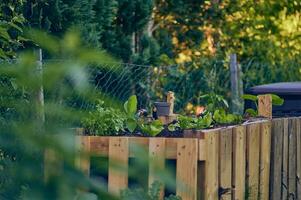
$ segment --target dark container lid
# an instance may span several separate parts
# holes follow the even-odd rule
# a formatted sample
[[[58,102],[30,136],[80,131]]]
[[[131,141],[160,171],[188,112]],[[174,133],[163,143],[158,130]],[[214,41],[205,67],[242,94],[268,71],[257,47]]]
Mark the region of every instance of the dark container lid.
[[[275,83],[262,85],[253,87],[246,91],[247,93],[254,94],[264,94],[271,93],[281,95],[294,95],[298,96],[301,95],[301,82],[282,82],[278,83]]]
[[[170,106],[170,103],[166,102],[154,102],[154,105],[157,107],[166,107]]]

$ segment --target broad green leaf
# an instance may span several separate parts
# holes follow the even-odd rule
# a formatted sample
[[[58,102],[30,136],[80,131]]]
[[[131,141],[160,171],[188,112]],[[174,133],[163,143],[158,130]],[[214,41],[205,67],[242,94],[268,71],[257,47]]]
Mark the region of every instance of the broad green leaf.
[[[255,117],[257,116],[257,111],[251,108],[247,109],[246,109],[245,113],[249,114],[250,116]]]
[[[161,126],[159,126],[152,124],[148,127],[150,128],[149,133],[151,136],[155,136],[159,134],[164,128],[163,129],[163,125]]]
[[[128,120],[127,118],[126,125],[127,129],[132,133],[136,129],[137,125],[137,123],[135,119],[129,118]]]
[[[11,22],[9,22],[9,25],[14,28],[21,32],[22,34],[23,31],[21,27]]]
[[[283,105],[284,101],[284,99],[283,99],[277,95],[273,94],[271,94],[272,98],[272,104],[275,105],[279,106]]]
[[[129,117],[130,116],[134,116],[136,114],[137,110],[137,99],[136,95],[132,95],[132,97],[131,95],[126,103],[125,101],[124,108],[125,110]]]
[[[168,130],[172,132],[176,130],[177,127],[179,127],[179,124],[177,123],[175,124],[169,124],[167,128],[168,128]]]
[[[204,123],[207,129],[208,126],[209,128],[212,123],[212,117],[211,113],[207,113],[203,118]]]
[[[155,120],[151,122],[151,125],[159,127],[163,126],[163,123],[159,120]]]
[[[222,99],[223,102],[227,109],[228,107],[229,109],[229,105],[227,101],[228,100]]]
[[[242,94],[242,98],[245,100],[250,100],[256,102],[258,100],[257,96],[248,94],[244,94],[243,96]]]
[[[127,110],[128,105],[128,101],[127,100],[124,104],[124,109],[127,114],[128,112],[128,108]]]

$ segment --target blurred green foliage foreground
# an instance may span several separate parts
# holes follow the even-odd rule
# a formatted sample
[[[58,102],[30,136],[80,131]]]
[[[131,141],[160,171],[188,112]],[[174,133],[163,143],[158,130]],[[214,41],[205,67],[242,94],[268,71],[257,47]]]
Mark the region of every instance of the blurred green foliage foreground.
[[[100,92],[94,93],[87,79],[87,67],[97,66],[104,62],[110,62],[115,61],[104,52],[89,49],[82,47],[76,34],[76,30],[67,33],[63,39],[59,41],[52,37],[37,31],[31,31],[27,34],[29,39],[40,46],[49,54],[64,61],[57,63],[50,63],[43,65],[43,70],[38,67],[37,57],[33,50],[21,53],[19,60],[12,63],[1,62],[0,67],[0,172],[0,199],[8,200],[17,199],[117,199],[107,193],[107,188],[98,182],[87,177],[74,166],[76,157],[75,146],[75,131],[71,128],[78,125],[85,112],[75,107],[71,99],[82,99],[93,102],[100,96]],[[44,150],[49,150],[64,162],[54,162],[44,167]],[[135,193],[126,190],[124,199],[134,199]],[[42,101],[41,94],[43,88],[44,101]],[[143,195],[147,195],[146,191]]]

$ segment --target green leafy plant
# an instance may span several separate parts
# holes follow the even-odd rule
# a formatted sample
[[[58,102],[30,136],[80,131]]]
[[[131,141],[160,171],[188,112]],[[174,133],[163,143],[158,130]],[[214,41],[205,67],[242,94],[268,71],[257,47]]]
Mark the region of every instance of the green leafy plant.
[[[179,117],[178,115],[178,123],[174,125],[177,126],[178,124],[179,128],[181,128],[183,130],[187,129],[191,129],[194,128],[194,124],[195,118],[194,118],[187,116],[180,115]]]
[[[148,191],[146,191],[141,188],[130,189],[126,189],[121,191],[121,200],[158,200],[160,199],[160,195],[161,183],[157,181],[155,181],[151,186]],[[164,198],[164,200],[181,200],[182,198],[178,196],[172,195],[169,196]]]
[[[219,109],[228,109],[229,107],[229,105],[227,101],[222,95],[218,95],[214,93],[211,93],[200,96],[199,98],[204,100],[206,104],[206,110],[210,112],[214,112],[214,110]]]
[[[212,116],[213,115],[209,112],[207,112],[207,114],[202,117],[198,117],[196,121],[194,122],[196,123],[195,127],[196,129],[200,129],[209,128],[211,125],[213,121]]]
[[[151,136],[155,136],[159,134],[164,128],[162,122],[159,120],[155,120],[153,121],[152,121],[148,123],[144,123],[140,122],[139,125],[140,128],[142,132],[147,134]]]
[[[178,122],[174,124],[170,124],[168,127],[169,131],[173,131],[177,128],[179,128],[183,130],[192,129],[202,129],[209,128],[211,125],[213,120],[212,119],[212,115],[210,112],[206,112],[208,113],[202,117],[193,117],[180,115],[178,118]]]
[[[217,111],[216,109],[213,115],[213,118],[216,123],[219,124],[224,125],[233,124],[237,124],[242,122],[242,116],[233,114],[229,114],[223,109],[218,109]]]
[[[245,94],[241,97],[245,100],[248,100],[254,102],[256,109],[250,108],[246,109],[245,113],[251,116],[251,117],[255,117],[258,116],[258,96],[249,94]],[[273,94],[268,94],[266,95],[271,95],[272,97],[272,105],[279,106],[283,105],[284,101],[284,99],[283,99],[277,95]]]
[[[96,106],[96,110],[94,111],[89,112],[88,116],[82,120],[82,124],[85,129],[86,130],[90,133],[92,133],[98,135],[114,135],[124,130],[124,124],[126,119],[124,115],[120,110],[110,107],[106,107],[104,106],[104,102],[101,101],[100,100]]]
[[[137,104],[138,104],[136,95],[131,95],[128,100],[124,103],[124,108],[126,116],[126,127],[130,132],[134,132],[134,131],[137,127],[138,124],[136,115],[137,111]]]

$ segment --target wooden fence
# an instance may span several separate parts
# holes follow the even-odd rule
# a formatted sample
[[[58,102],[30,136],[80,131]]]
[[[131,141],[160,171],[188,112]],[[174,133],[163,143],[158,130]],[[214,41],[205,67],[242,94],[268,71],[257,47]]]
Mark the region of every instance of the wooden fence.
[[[237,126],[201,131],[184,135],[191,138],[153,138],[129,137],[78,136],[80,146],[79,150],[91,153],[90,155],[100,155],[109,158],[108,185],[109,191],[118,194],[120,190],[127,188],[128,184],[128,168],[129,158],[136,156],[132,146],[147,147],[149,159],[157,162],[149,162],[148,179],[150,184],[157,180],[162,181],[156,174],[156,169],[165,169],[165,159],[176,159],[176,193],[184,200],[191,200],[200,199],[213,200],[222,199],[226,200],[261,199],[283,200],[292,199],[301,199],[301,186],[300,182],[301,166],[301,118],[293,117],[268,120],[263,120]],[[78,165],[88,176],[90,167],[90,156],[82,156],[78,161]]]
[[[301,169],[301,134],[300,130],[301,126],[301,118],[294,117],[294,118],[277,119],[273,119],[272,124],[271,156],[271,163],[270,186],[270,199],[275,200],[294,200],[301,199],[301,185],[300,181]]]

